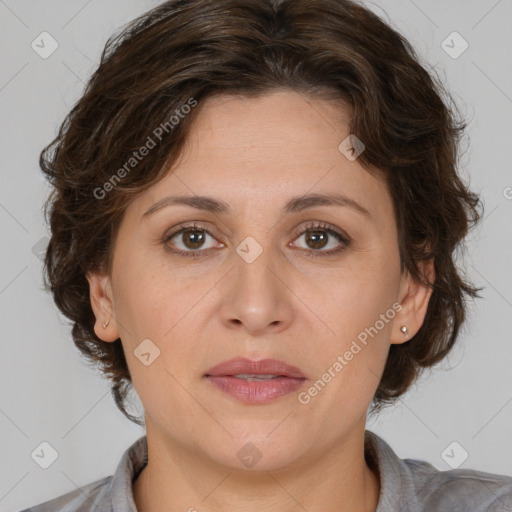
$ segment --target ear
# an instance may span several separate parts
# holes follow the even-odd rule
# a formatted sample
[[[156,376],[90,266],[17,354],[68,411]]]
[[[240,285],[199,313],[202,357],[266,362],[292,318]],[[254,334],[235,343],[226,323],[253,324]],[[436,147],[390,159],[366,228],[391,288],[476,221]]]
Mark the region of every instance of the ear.
[[[95,272],[89,272],[85,275],[89,283],[91,306],[95,315],[96,319],[94,327],[94,331],[97,336],[104,341],[109,342],[115,341],[120,337],[114,313],[114,307],[111,283],[108,275]],[[108,321],[106,327],[102,326]]]
[[[390,340],[390,344],[401,344],[408,341],[418,332],[422,325],[426,314],[430,298],[432,294],[432,289],[423,285],[412,278],[408,271],[402,275],[399,291],[399,301],[402,307],[397,313],[393,324],[393,328]],[[435,279],[434,262],[433,258],[429,260],[420,262],[419,266],[420,270],[430,283],[433,284]],[[403,326],[406,326],[409,335],[406,335],[399,329]]]

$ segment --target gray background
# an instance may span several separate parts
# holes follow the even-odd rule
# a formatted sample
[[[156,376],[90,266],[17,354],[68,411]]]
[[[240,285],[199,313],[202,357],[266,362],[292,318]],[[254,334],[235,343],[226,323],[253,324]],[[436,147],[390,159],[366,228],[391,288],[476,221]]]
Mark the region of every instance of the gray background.
[[[11,512],[45,501],[112,473],[125,449],[145,431],[130,422],[115,408],[107,383],[97,371],[85,365],[73,344],[68,326],[42,287],[40,260],[35,254],[47,235],[41,209],[49,190],[38,168],[39,151],[53,138],[61,121],[80,95],[87,78],[94,69],[108,35],[137,15],[159,3],[151,0],[80,0],[56,1],[0,0],[0,41],[3,49],[0,76],[1,139],[2,143],[0,205],[1,246],[0,261],[1,368],[0,405],[0,511]],[[484,285],[484,299],[473,302],[471,316],[456,348],[450,357],[420,380],[397,404],[367,426],[386,439],[400,456],[427,460],[439,469],[451,469],[441,454],[455,440],[462,446],[447,450],[455,464],[464,449],[470,455],[461,466],[512,475],[512,443],[510,436],[512,421],[512,342],[508,320],[512,317],[511,224],[512,216],[511,127],[512,99],[511,44],[512,0],[449,1],[383,0],[366,4],[404,34],[413,44],[426,64],[434,66],[469,119],[469,147],[462,160],[463,174],[483,196],[486,210],[482,226],[469,237],[466,269],[477,285]],[[31,453],[44,440],[58,450],[58,459],[45,471],[32,460]],[[43,30],[49,32],[59,45],[52,55],[44,60],[30,46]],[[459,58],[451,58],[441,46],[451,32],[458,31],[470,46]]]

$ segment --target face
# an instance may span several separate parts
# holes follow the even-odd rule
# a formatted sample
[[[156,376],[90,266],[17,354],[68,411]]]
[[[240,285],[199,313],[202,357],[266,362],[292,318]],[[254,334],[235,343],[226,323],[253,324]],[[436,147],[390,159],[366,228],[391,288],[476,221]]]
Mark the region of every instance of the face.
[[[288,90],[253,99],[224,96],[209,99],[202,107],[181,158],[165,177],[128,206],[115,243],[112,275],[90,274],[91,300],[97,318],[96,333],[108,343],[120,336],[133,382],[145,410],[147,432],[164,444],[191,451],[218,464],[243,469],[239,450],[251,442],[262,456],[257,468],[269,470],[298,465],[336,447],[364,429],[366,414],[382,374],[390,344],[405,342],[419,330],[425,314],[430,292],[400,273],[397,231],[392,201],[384,181],[367,173],[356,159],[350,159],[337,147],[349,135],[347,113],[339,104],[305,97]],[[208,375],[213,366],[238,357],[254,360],[275,359],[298,368],[305,378],[297,383],[289,377],[272,389],[282,391],[288,384],[293,390],[255,404],[218,387]],[[208,197],[226,206],[213,211],[179,203],[154,205],[168,196]],[[326,205],[310,200],[285,209],[291,200],[312,194],[344,196],[345,201]],[[235,389],[254,386],[264,394],[271,384],[246,381]],[[408,325],[409,338],[399,331],[402,324]],[[106,330],[101,324],[114,315]]]

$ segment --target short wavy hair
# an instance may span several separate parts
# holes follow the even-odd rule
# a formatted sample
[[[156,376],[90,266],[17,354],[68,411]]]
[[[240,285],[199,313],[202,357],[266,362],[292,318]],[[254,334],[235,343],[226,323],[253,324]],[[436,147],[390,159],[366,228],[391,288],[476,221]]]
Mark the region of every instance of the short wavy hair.
[[[435,71],[428,71],[406,39],[368,8],[349,0],[169,0],[137,18],[107,40],[99,65],[86,84],[85,91],[63,122],[55,139],[41,152],[40,166],[53,188],[43,210],[51,232],[44,263],[44,283],[61,312],[72,322],[72,338],[84,357],[111,380],[111,391],[117,407],[134,423],[144,424],[126,410],[126,399],[133,386],[120,339],[108,344],[96,336],[86,273],[92,271],[110,272],[114,242],[123,214],[132,199],[164,177],[178,157],[200,108],[184,107],[222,93],[254,98],[276,90],[293,90],[311,98],[339,100],[350,106],[350,131],[367,146],[357,159],[372,176],[379,168],[391,193],[396,218],[401,269],[432,290],[424,324],[407,344],[391,345],[383,374],[371,404],[373,413],[403,394],[423,370],[442,360],[454,346],[467,312],[466,297],[481,297],[455,264],[456,250],[461,248],[468,229],[479,222],[481,200],[459,177],[460,143],[467,124]],[[428,282],[418,263],[434,260],[435,282]],[[152,139],[156,147],[134,161],[129,159]]]

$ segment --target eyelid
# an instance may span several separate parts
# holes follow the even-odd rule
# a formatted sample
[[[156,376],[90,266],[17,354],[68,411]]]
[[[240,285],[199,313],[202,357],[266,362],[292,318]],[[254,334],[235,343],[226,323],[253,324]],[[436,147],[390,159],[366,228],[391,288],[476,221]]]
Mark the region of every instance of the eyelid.
[[[186,221],[175,226],[166,232],[162,238],[162,242],[166,243],[172,238],[181,233],[187,231],[192,230],[203,231],[209,235],[214,238],[218,238],[218,236],[213,234],[211,228],[208,227],[200,222],[197,221],[187,222]],[[198,250],[194,252],[200,252]],[[204,248],[202,251],[205,252]]]
[[[335,234],[341,238],[344,243],[349,244],[352,240],[350,236],[340,229],[335,226],[323,221],[308,221],[305,225],[303,224],[294,231],[294,236],[299,236],[303,234],[309,230],[324,230]]]
[[[305,224],[301,224],[294,232],[293,242],[299,237],[310,231],[316,230],[325,231],[335,236],[343,247],[326,251],[310,249],[301,249],[301,251],[311,253],[311,257],[318,256],[326,256],[335,255],[341,252],[351,244],[352,238],[343,231],[335,226],[323,221],[309,221]],[[186,221],[173,227],[170,231],[165,233],[161,241],[165,245],[174,237],[184,232],[191,230],[203,231],[216,240],[218,238],[211,233],[209,228],[197,221],[186,222]],[[208,254],[214,248],[204,249],[199,249],[195,250],[183,251],[179,249],[168,249],[174,253],[180,255],[198,257]],[[225,243],[220,243],[225,247]]]

